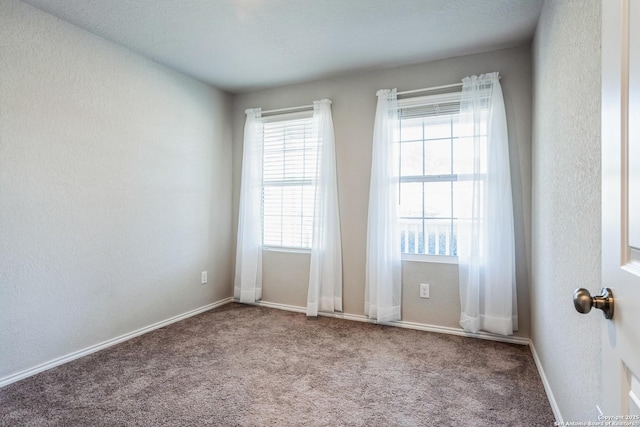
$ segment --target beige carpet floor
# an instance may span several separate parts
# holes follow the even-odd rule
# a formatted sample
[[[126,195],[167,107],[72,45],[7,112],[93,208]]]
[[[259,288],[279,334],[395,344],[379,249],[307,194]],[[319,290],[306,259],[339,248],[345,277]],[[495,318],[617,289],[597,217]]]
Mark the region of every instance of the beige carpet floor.
[[[528,347],[323,317],[310,321],[302,314],[252,306],[229,304],[47,371],[0,389],[0,426],[418,426],[552,426],[554,419],[539,376]]]

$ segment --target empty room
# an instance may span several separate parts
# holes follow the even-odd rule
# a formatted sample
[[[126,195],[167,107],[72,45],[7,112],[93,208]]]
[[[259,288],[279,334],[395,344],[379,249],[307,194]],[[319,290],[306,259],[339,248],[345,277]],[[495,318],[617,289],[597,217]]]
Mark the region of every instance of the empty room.
[[[640,0],[0,0],[0,426],[469,426],[640,425],[640,173]]]

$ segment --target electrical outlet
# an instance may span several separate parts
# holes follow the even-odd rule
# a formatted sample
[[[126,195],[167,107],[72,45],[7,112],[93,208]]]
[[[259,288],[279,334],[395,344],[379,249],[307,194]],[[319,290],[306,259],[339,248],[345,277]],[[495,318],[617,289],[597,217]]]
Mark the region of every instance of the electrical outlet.
[[[207,282],[207,271],[202,271],[201,276],[201,284],[206,284]]]
[[[429,284],[420,284],[420,298],[430,298],[430,293]]]

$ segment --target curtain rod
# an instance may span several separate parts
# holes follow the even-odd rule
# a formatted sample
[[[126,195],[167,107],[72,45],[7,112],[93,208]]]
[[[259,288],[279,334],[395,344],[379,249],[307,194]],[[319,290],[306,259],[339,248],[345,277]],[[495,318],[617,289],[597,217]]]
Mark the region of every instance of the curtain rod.
[[[396,95],[402,95],[415,93],[429,91],[442,89],[456,87],[464,85],[461,81],[460,83],[456,83],[452,84],[437,86],[412,90],[397,92]],[[500,80],[503,76],[497,76]]]
[[[448,88],[461,86],[464,84],[460,83],[454,83],[456,84],[451,84],[418,89],[399,92],[395,93],[398,95],[410,94],[415,93],[429,91]]]
[[[302,110],[313,109],[315,105],[305,105],[303,106],[293,107],[278,109],[274,109],[270,110],[262,111],[262,114],[268,114],[284,112],[291,111]]]

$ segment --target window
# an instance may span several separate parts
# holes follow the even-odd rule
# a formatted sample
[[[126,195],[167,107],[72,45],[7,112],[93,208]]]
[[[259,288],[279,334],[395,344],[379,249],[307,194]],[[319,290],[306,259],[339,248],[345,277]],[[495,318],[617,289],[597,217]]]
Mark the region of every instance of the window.
[[[317,178],[318,143],[312,136],[312,111],[267,117],[263,118],[263,174],[262,197],[263,229],[263,246],[271,247],[310,249],[312,240],[314,211],[315,185]]]
[[[405,254],[420,254],[457,256],[457,223],[471,217],[469,200],[472,196],[473,152],[473,131],[459,126],[460,92],[399,100],[399,117],[400,189],[399,193],[400,203],[401,252]],[[485,130],[475,130],[485,134]],[[484,138],[479,138],[482,145]]]

